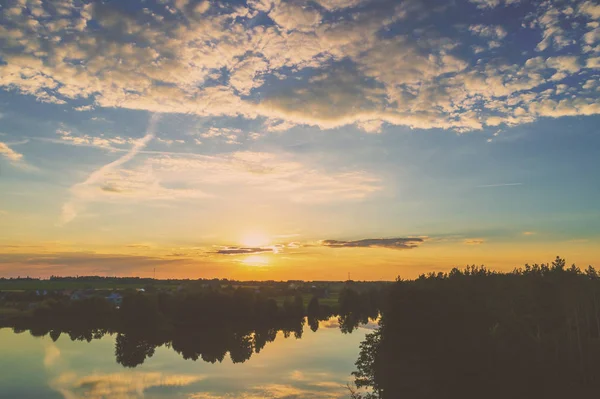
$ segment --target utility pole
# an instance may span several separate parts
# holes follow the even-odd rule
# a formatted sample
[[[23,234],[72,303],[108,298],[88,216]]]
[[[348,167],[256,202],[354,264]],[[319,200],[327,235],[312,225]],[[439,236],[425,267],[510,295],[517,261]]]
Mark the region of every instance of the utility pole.
[[[156,277],[156,268],[154,268],[154,276],[153,278],[155,281]]]

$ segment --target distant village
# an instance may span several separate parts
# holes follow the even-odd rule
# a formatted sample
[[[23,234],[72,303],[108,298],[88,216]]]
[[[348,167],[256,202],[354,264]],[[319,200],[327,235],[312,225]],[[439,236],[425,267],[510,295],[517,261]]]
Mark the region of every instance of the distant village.
[[[34,309],[46,301],[52,299],[62,301],[80,301],[92,298],[103,298],[112,305],[117,308],[121,306],[124,296],[133,293],[178,295],[206,290],[218,290],[222,291],[233,290],[240,288],[246,289],[269,298],[281,299],[298,294],[304,296],[306,303],[314,296],[318,297],[324,303],[336,304],[339,292],[345,287],[349,285],[368,288],[375,285],[380,285],[386,283],[368,282],[354,282],[318,281],[308,282],[299,280],[279,281],[249,281],[243,282],[224,279],[176,280],[163,280],[132,278],[112,278],[92,276],[82,277],[54,277],[50,279],[19,278],[5,279],[0,279],[0,319],[5,315],[9,315],[16,310],[23,311]]]

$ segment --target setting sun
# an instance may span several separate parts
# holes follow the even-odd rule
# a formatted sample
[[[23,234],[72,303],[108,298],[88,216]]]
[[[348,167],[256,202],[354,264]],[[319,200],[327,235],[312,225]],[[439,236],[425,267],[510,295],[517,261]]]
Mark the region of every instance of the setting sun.
[[[266,246],[270,244],[270,238],[266,235],[262,233],[258,232],[250,232],[243,236],[241,242],[244,246],[253,247],[259,247]]]

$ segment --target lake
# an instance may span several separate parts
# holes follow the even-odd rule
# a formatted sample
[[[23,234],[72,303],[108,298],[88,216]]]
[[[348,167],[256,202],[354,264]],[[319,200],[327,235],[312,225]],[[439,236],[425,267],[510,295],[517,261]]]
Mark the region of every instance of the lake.
[[[17,333],[8,327],[0,330],[0,398],[94,398],[180,398],[203,399],[240,398],[248,399],[269,398],[349,398],[347,384],[353,381],[352,373],[359,353],[359,346],[366,334],[377,326],[374,322],[359,327],[350,334],[342,334],[335,316],[320,323],[318,331],[313,332],[305,322],[301,338],[278,331],[273,342],[269,342],[257,353],[252,353],[249,359],[233,362],[229,353],[221,362],[206,362],[200,357],[195,361],[179,352],[175,344],[159,346],[136,367],[125,367],[117,361],[117,334],[108,334],[90,341],[73,341],[64,333],[54,341],[50,335],[35,338],[28,331]]]

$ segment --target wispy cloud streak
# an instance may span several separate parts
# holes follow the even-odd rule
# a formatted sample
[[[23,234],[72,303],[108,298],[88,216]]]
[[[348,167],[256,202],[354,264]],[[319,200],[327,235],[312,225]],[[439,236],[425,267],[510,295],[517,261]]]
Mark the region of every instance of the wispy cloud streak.
[[[499,187],[516,186],[520,186],[524,184],[522,183],[500,183],[502,184],[498,184],[480,185],[476,187],[479,188],[490,188]]]
[[[63,205],[62,211],[61,224],[63,225],[68,223],[75,219],[82,208],[89,199],[86,188],[100,182],[104,176],[113,171],[120,166],[130,161],[154,138],[156,125],[160,118],[160,114],[153,114],[150,120],[145,136],[139,140],[135,141],[131,149],[124,155],[116,160],[105,165],[90,174],[86,180],[73,186],[71,189],[72,196],[68,202]]]

